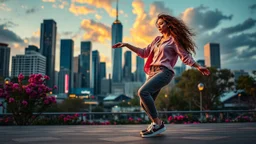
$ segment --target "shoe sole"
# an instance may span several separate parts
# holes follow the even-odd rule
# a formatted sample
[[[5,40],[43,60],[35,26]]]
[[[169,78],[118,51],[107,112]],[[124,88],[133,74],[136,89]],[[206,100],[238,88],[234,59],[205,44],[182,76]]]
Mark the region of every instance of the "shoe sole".
[[[155,136],[165,131],[166,131],[166,127],[163,128],[149,135],[145,135],[141,134],[141,137],[146,138]]]
[[[144,134],[142,133],[144,132],[140,131],[140,135]],[[146,132],[146,131],[145,130],[145,132]]]

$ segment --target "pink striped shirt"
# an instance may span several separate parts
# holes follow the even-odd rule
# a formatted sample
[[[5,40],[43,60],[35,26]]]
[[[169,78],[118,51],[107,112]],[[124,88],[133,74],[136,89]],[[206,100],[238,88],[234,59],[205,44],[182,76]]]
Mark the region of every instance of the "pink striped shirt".
[[[158,36],[152,41],[153,42],[146,47],[147,48],[139,49],[140,50],[136,51],[137,55],[143,58],[147,58],[147,60],[144,66],[144,70],[146,74],[149,74],[150,70],[150,66],[164,66],[171,70],[174,74],[174,67],[177,61],[178,57],[179,56],[183,63],[184,63],[187,65],[192,66],[195,62],[191,54],[182,48],[178,47],[177,46],[174,42],[174,38],[172,37],[164,42],[158,47],[157,48],[157,43],[161,40],[162,36]],[[154,57],[154,49],[158,50],[158,55]]]

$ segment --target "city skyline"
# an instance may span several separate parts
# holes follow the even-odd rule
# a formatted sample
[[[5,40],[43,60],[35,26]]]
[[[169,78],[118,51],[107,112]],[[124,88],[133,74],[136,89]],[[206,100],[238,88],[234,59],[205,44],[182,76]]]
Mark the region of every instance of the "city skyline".
[[[244,69],[245,70],[255,70],[256,50],[255,42],[256,6],[254,0],[246,0],[242,2],[237,0],[234,1],[228,0],[222,2],[209,0],[203,2],[196,0],[192,2],[187,0],[177,1],[160,1],[156,2],[151,0],[146,1],[138,0],[119,0],[119,18],[123,26],[123,41],[128,42],[142,48],[147,46],[155,36],[160,35],[154,25],[156,15],[162,11],[181,18],[187,23],[189,27],[193,28],[197,34],[195,38],[198,49],[196,49],[197,55],[194,56],[195,60],[204,59],[204,45],[209,42],[220,43],[221,68],[226,68],[234,70]],[[80,54],[80,43],[83,41],[92,41],[92,50],[98,50],[102,61],[106,62],[107,69],[106,70],[107,74],[112,73],[111,54],[111,27],[116,15],[116,0],[103,0],[105,1],[96,0],[91,2],[82,0],[75,0],[71,1],[61,0],[25,0],[21,2],[17,0],[0,0],[0,17],[0,42],[9,44],[11,51],[11,57],[18,54],[25,54],[25,48],[29,45],[37,45],[40,49],[40,25],[44,19],[54,19],[58,28],[56,45],[55,70],[59,71],[60,43],[60,39],[73,39],[74,43],[74,57]],[[136,71],[136,54],[132,53],[132,71]],[[124,53],[128,49],[124,48],[122,54],[122,58],[124,58]],[[181,66],[180,59],[175,66]],[[227,7],[228,3],[232,3],[232,6]]]

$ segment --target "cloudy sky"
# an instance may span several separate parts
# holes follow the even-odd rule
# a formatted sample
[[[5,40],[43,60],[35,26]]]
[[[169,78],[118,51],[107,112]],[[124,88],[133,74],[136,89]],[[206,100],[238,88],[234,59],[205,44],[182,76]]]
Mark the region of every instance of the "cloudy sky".
[[[147,46],[159,34],[154,24],[157,14],[164,12],[182,19],[191,28],[196,32],[197,36],[194,38],[198,47],[196,56],[194,55],[195,60],[204,59],[203,52],[203,47],[206,43],[211,42],[220,43],[221,55],[221,67],[233,70],[243,69],[247,71],[256,69],[256,0],[164,0],[160,1],[150,0],[119,0],[119,19],[123,25],[123,41],[142,48]],[[55,70],[59,70],[60,39],[73,39],[75,43],[74,56],[80,55],[80,41],[92,41],[93,46],[93,50],[97,50],[100,52],[101,60],[107,62],[107,72],[111,74],[111,25],[115,19],[116,9],[116,0],[0,0],[0,42],[8,43],[11,50],[11,56],[18,54],[24,54],[24,50],[27,45],[34,45],[39,46],[40,26],[44,19],[54,19],[57,23],[57,27],[56,66]],[[135,69],[135,54],[133,54],[133,72]],[[180,66],[181,62],[179,60],[176,66]],[[128,50],[124,48],[123,52]]]

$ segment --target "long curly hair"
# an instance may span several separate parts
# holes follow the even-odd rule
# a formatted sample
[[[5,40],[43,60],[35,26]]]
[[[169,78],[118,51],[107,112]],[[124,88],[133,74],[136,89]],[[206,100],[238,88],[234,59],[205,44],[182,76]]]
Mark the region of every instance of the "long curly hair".
[[[187,52],[196,54],[195,47],[197,47],[193,40],[192,41],[192,36],[195,36],[195,33],[192,32],[191,29],[188,28],[183,21],[176,18],[167,14],[159,14],[156,21],[156,26],[159,19],[161,19],[165,21],[167,25],[171,25],[169,26],[171,34],[171,35],[174,39],[175,40],[175,44],[181,47],[187,51]]]

